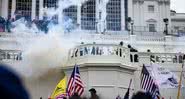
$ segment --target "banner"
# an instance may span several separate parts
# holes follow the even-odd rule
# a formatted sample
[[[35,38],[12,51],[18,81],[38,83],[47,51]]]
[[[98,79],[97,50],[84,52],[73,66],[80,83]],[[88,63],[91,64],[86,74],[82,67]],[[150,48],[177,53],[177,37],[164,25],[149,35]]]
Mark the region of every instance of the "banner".
[[[157,84],[158,84],[160,88],[176,88],[178,87],[178,83],[179,79],[176,75],[167,69],[163,67],[158,65],[159,64],[152,64],[151,66],[147,66],[149,69],[151,73],[151,74],[154,78],[155,79]]]

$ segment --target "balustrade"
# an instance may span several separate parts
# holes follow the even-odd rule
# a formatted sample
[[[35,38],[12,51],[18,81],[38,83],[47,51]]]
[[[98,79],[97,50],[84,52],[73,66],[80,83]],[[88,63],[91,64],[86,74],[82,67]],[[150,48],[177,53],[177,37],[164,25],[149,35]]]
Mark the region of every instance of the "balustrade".
[[[22,52],[17,50],[0,50],[0,58],[1,62],[3,60],[14,60],[18,61],[22,60]]]
[[[83,58],[83,59],[92,58],[92,60],[103,60],[102,62],[109,60],[113,62],[113,63],[117,61],[122,62],[125,64],[127,64],[131,61],[129,61],[130,57],[129,59],[130,52],[128,48],[126,47],[120,46],[122,45],[108,44],[84,44],[82,45],[75,47],[77,48],[72,49],[69,51],[69,55],[68,57],[69,61],[72,60],[79,60]],[[89,61],[91,61],[90,59]]]
[[[161,63],[173,63],[171,64],[176,63],[182,63],[184,58],[185,58],[185,55],[182,55],[178,53],[150,53],[152,52],[144,53],[140,52],[139,54],[139,58],[140,56],[145,56],[151,59],[149,59],[150,62]],[[138,59],[140,60],[141,58]]]

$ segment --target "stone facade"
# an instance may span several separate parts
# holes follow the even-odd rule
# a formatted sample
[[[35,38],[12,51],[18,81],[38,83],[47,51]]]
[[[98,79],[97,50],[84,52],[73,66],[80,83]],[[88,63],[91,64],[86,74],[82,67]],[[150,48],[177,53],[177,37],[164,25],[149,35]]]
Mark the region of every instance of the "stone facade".
[[[126,25],[130,30],[131,28],[131,24],[129,24],[125,18],[128,17],[130,17],[131,18],[133,22],[133,27],[135,35],[136,34],[160,34],[164,34],[165,24],[163,21],[164,17],[165,18],[169,19],[168,26],[169,30],[169,34],[174,34],[174,31],[170,31],[171,27],[178,25],[179,21],[181,18],[176,16],[182,15],[183,14],[170,15],[170,0],[120,0],[121,6],[121,30],[118,31],[124,33],[126,33],[123,31],[127,30],[125,28]],[[106,5],[102,5],[105,3],[104,0],[100,2],[97,0],[96,1],[96,26],[97,32],[103,32],[104,30],[107,26],[105,22],[105,17],[104,19],[103,15],[106,14]],[[12,17],[16,9],[16,0],[1,0],[1,11],[0,9],[1,14],[0,15],[6,18],[7,18],[10,12]],[[34,19],[38,18],[39,16],[39,19],[42,19],[43,13],[44,1],[46,0],[42,0],[36,1],[38,0],[32,0],[31,4],[32,6],[30,12],[31,10],[31,18]],[[79,5],[77,8],[77,23],[80,24],[81,24],[81,9]],[[36,13],[38,9],[37,8],[36,9],[37,5],[39,5],[39,14],[37,15]],[[11,4],[11,10],[8,10],[9,5],[9,1]],[[115,31],[107,30],[107,32],[113,32]],[[184,24],[184,21],[181,21],[182,24]],[[171,17],[172,19],[173,22],[171,22]],[[101,16],[101,19],[98,18]]]
[[[180,35],[183,35],[185,32],[185,13],[176,13],[175,11],[171,11],[171,18],[172,28],[172,32],[174,32]]]
[[[168,18],[170,20],[171,19],[170,16],[170,0],[133,0],[133,16],[134,26],[139,27],[135,29],[138,31],[144,31],[146,33],[154,32],[158,32],[163,33],[164,29],[164,25],[165,27],[163,20],[164,18]],[[151,28],[153,27],[152,25],[154,25],[154,31],[150,30],[152,31],[149,30],[150,26],[151,24]],[[169,20],[169,26],[170,28],[171,23]]]

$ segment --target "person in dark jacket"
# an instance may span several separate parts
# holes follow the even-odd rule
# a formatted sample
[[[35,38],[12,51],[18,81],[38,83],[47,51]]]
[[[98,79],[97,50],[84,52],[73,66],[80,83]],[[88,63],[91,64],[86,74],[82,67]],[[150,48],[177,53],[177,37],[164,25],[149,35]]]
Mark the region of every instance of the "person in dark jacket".
[[[73,96],[72,96],[68,99],[81,99],[79,95],[76,93],[74,93]]]
[[[29,99],[29,96],[24,86],[23,85],[21,80],[16,73],[15,73],[11,70],[7,68],[8,67],[4,65],[0,65],[0,92],[1,96],[0,94],[0,99]]]
[[[153,99],[151,94],[147,92],[146,93],[144,92],[139,91],[138,93],[137,91],[137,93],[133,95],[131,99]]]
[[[93,88],[92,88],[88,91],[92,94],[91,95],[90,99],[99,99],[99,97],[96,93],[96,90]]]

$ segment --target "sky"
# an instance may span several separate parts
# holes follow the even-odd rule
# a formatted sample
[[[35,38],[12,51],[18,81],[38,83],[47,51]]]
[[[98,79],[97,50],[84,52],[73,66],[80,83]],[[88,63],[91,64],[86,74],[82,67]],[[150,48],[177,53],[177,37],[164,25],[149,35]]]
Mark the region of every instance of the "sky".
[[[171,0],[171,10],[174,10],[178,13],[185,13],[185,0]]]

